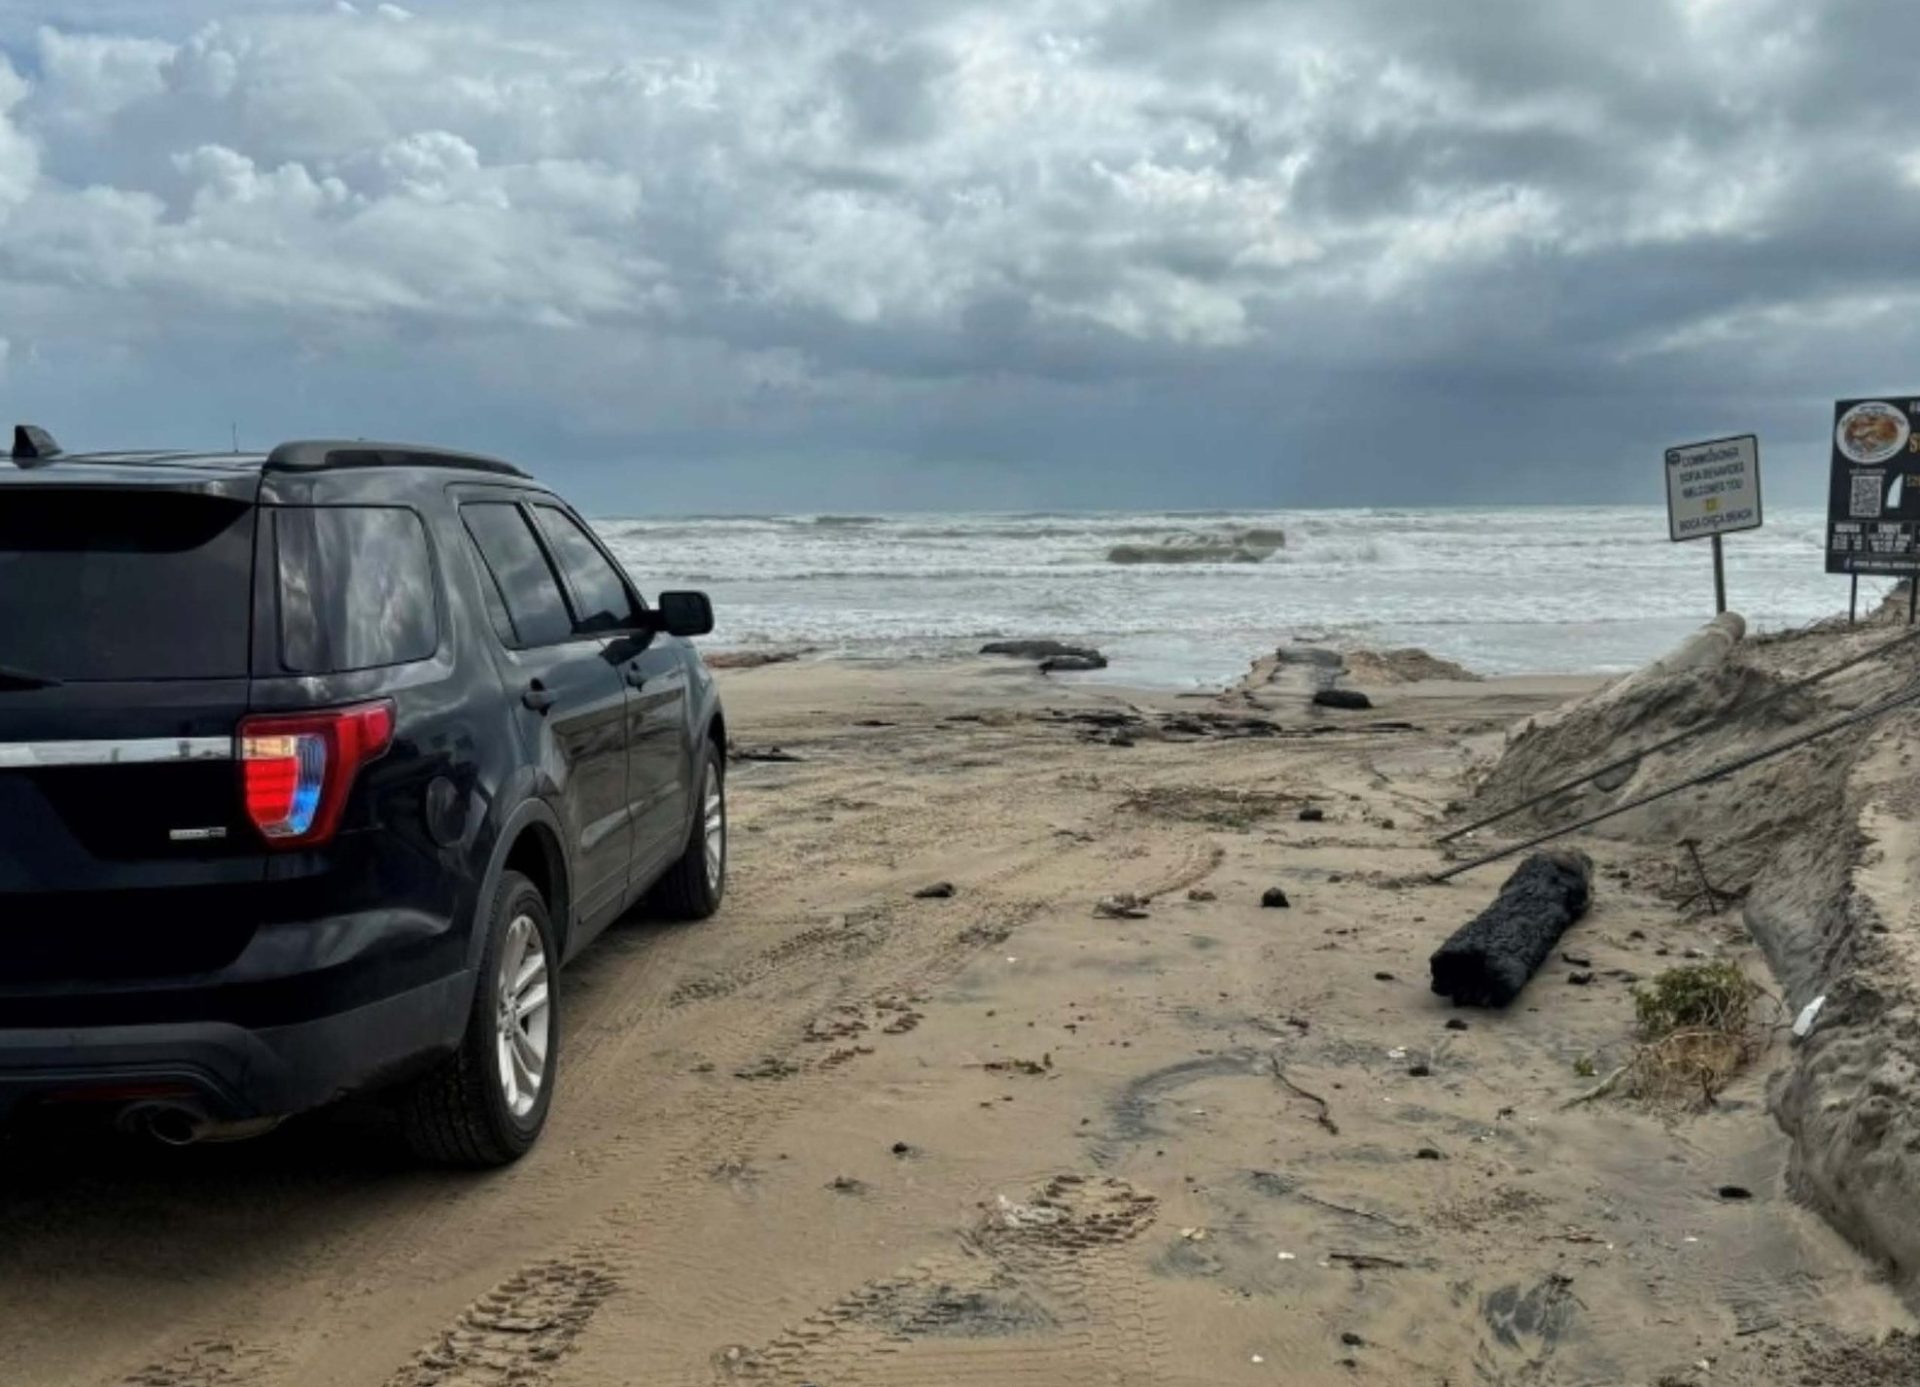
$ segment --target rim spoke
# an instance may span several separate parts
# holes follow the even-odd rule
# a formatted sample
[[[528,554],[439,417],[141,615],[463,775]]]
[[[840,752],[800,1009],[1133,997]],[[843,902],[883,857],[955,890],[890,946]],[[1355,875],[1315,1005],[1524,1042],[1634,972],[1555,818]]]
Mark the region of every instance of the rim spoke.
[[[526,960],[515,976],[512,985],[512,992],[516,997],[524,993],[532,986],[545,981],[546,963],[544,955],[538,948],[529,948]]]
[[[529,1101],[537,1095],[539,1084],[537,1057],[532,1057],[528,1054],[524,1036],[516,1029],[514,1042],[511,1047],[512,1072],[519,1090]]]
[[[500,974],[503,979],[513,980],[523,966],[527,950],[527,941],[530,923],[525,916],[515,919],[509,926],[502,951]],[[511,981],[508,990],[512,990]]]
[[[498,1059],[504,1095],[509,1108],[517,1112],[521,1109],[517,1067],[509,1036],[503,1031],[498,1039]]]
[[[546,1008],[549,997],[549,991],[545,981],[541,980],[521,993],[515,1003],[515,1019],[524,1021],[536,1011]]]
[[[537,1044],[532,1034],[516,1024],[511,1030],[514,1052],[529,1081],[526,1086],[531,1091],[536,1091],[544,1071],[544,1042]]]
[[[534,1065],[537,1075],[544,1076],[549,1036],[549,1028],[544,1018],[536,1018],[524,1028],[516,1027],[524,1038],[527,1053]]]

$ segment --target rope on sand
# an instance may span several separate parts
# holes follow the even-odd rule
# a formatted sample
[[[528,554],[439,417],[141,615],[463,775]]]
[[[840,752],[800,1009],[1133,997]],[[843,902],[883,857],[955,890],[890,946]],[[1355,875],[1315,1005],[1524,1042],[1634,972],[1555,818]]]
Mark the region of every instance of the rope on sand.
[[[1720,780],[1828,735],[1879,717],[1920,700],[1920,684],[1904,692],[1834,720],[1810,732],[1801,734],[1756,752],[1721,763],[1700,774],[1560,828],[1511,845],[1431,875],[1430,881],[1442,882],[1672,796],[1689,789]]]
[[[1591,770],[1528,799],[1444,834],[1435,841],[1445,844],[1503,820],[1613,772],[1627,768],[1648,757],[1660,754],[1726,724],[1736,717],[1751,717],[1829,678],[1880,657],[1920,637],[1919,627],[1853,658],[1782,687],[1753,704],[1726,712],[1666,739]]]

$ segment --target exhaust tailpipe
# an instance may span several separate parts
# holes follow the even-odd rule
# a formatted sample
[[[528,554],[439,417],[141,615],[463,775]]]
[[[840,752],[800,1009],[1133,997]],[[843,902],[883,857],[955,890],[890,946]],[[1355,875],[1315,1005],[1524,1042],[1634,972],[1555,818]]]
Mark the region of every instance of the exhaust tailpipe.
[[[168,1101],[132,1104],[120,1114],[118,1125],[124,1130],[145,1135],[165,1145],[179,1147],[197,1144],[239,1141],[265,1135],[279,1125],[282,1119],[276,1116],[235,1121],[218,1121],[209,1116],[204,1109],[194,1104]]]

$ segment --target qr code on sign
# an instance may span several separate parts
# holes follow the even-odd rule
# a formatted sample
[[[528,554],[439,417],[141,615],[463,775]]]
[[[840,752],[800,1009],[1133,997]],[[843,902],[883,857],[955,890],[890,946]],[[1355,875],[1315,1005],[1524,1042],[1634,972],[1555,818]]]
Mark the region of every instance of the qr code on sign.
[[[1884,472],[1856,473],[1852,478],[1850,517],[1856,519],[1878,519],[1882,514]]]

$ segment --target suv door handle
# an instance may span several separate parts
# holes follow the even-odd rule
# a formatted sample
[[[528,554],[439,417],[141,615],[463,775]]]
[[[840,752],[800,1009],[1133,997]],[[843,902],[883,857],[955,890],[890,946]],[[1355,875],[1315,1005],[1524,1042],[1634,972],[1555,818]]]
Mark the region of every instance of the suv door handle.
[[[630,667],[624,671],[625,682],[636,690],[643,689],[647,681],[647,675],[640,669],[636,667]]]
[[[529,709],[542,714],[546,713],[557,701],[557,695],[545,688],[541,681],[537,679],[532,681],[522,696],[522,702]]]

